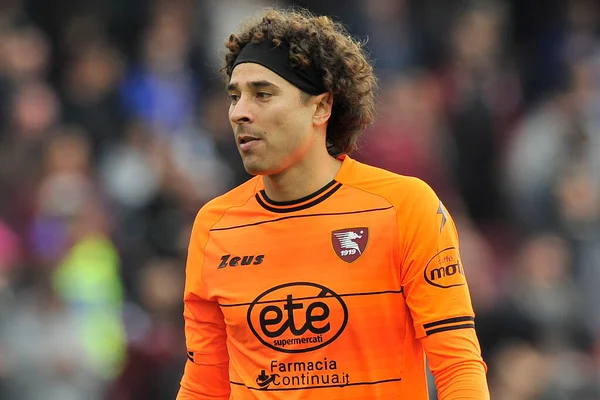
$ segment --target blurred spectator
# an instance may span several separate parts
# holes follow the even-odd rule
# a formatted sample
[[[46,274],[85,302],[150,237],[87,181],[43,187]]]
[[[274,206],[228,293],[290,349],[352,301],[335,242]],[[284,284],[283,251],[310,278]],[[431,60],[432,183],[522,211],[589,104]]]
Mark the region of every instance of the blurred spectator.
[[[177,259],[152,259],[141,269],[137,282],[140,299],[140,305],[132,303],[126,305],[125,319],[129,339],[128,360],[122,375],[113,388],[110,398],[114,400],[145,399],[149,400],[175,398],[178,390],[178,385],[185,362],[181,356],[185,351],[185,344],[180,331],[183,327],[182,321],[178,316],[182,311],[180,298],[183,287],[183,271],[179,268]]]
[[[359,2],[358,13],[364,18],[358,26],[357,34],[368,38],[367,45],[380,78],[384,80],[391,74],[417,66],[420,60],[418,52],[419,48],[418,34],[412,21],[409,0],[389,0],[373,1],[363,0]]]
[[[97,227],[102,225],[105,217],[94,203],[87,207],[74,223],[72,235],[73,246],[59,264],[54,275],[54,281],[59,294],[76,316],[85,353],[90,360],[93,371],[98,378],[105,380],[115,378],[119,374],[126,355],[124,351],[125,338],[122,323],[122,311],[123,291],[120,275],[120,261],[114,245]]]
[[[499,399],[558,399],[587,398],[597,390],[594,362],[591,355],[594,344],[593,332],[589,328],[585,311],[582,307],[582,299],[572,278],[571,259],[567,241],[553,233],[533,236],[527,240],[505,285],[505,297],[483,321],[482,344],[491,363],[490,370],[492,385]],[[514,374],[513,368],[525,368],[518,374]]]
[[[543,355],[532,346],[525,343],[519,342],[511,343],[509,342],[499,351],[496,357],[491,360],[491,365],[495,373],[490,376],[490,382],[491,398],[499,400],[522,400],[543,399],[542,394],[548,387],[550,376],[546,362]]]
[[[147,205],[157,193],[160,179],[160,169],[152,161],[152,153],[153,141],[148,131],[147,126],[140,122],[133,122],[128,125],[121,143],[113,148],[105,156],[101,161],[100,165],[101,179],[107,193],[117,204],[125,208],[138,209]]]
[[[164,134],[169,135],[172,130],[176,130],[181,128],[190,121],[198,102],[197,94],[200,87],[189,66],[189,59],[190,43],[188,27],[181,20],[182,14],[177,12],[162,14],[162,8],[159,7],[143,38],[142,49],[142,58],[139,64],[130,70],[124,82],[121,90],[125,107],[130,114],[143,120],[155,129],[155,135]],[[177,4],[183,4],[180,0]]]
[[[60,103],[53,89],[43,82],[36,81],[22,84],[13,95],[7,127],[0,140],[0,214],[16,231],[20,236],[25,237],[31,219],[34,206],[33,199],[42,175],[42,163],[44,148],[48,139],[48,135],[58,122],[60,117]]]
[[[70,233],[72,218],[82,213],[92,197],[94,188],[90,178],[89,144],[83,132],[75,128],[62,127],[53,132],[46,145],[43,159],[43,172],[37,190],[34,207],[34,217],[29,227],[30,250],[36,259],[46,265],[52,265],[63,257],[73,243]]]
[[[514,134],[514,138],[507,156],[507,187],[514,213],[525,227],[532,230],[557,228],[563,222],[567,224],[577,223],[582,213],[592,221],[598,219],[598,212],[595,208],[593,198],[598,196],[598,180],[600,176],[600,164],[597,160],[600,153],[600,136],[596,134],[598,121],[595,116],[597,107],[593,101],[597,99],[598,80],[594,75],[596,71],[590,59],[584,59],[572,66],[562,85],[552,95],[526,115]],[[583,186],[577,184],[582,178],[585,182]]]
[[[436,190],[445,202],[449,202],[454,188],[451,175],[448,170],[453,156],[454,149],[449,139],[442,115],[440,88],[433,76],[425,71],[416,70],[408,72],[399,73],[386,84],[381,95],[382,101],[378,111],[379,117],[375,124],[365,132],[363,142],[357,155],[358,159],[400,174],[415,176],[425,180]]]
[[[125,114],[119,97],[118,88],[122,73],[123,65],[122,58],[116,49],[105,43],[90,43],[75,54],[71,63],[66,69],[63,88],[64,118],[67,123],[77,124],[89,132],[94,157],[98,158],[101,152],[117,142],[121,138],[125,121]]]
[[[43,78],[47,72],[49,60],[49,45],[43,33],[33,26],[29,25],[15,28],[5,33],[1,45],[2,73],[10,80],[12,84],[17,84],[31,80]]]
[[[494,1],[471,2],[459,12],[449,34],[448,62],[442,68],[440,76],[445,109],[456,150],[452,163],[456,187],[464,202],[469,215],[482,229],[498,229],[498,221],[503,215],[503,204],[498,185],[499,179],[499,166],[507,132],[519,113],[521,105],[519,77],[512,64],[503,41],[507,27],[507,14],[503,3]]]
[[[507,300],[515,306],[516,310],[532,321],[537,326],[540,333],[537,339],[537,345],[550,350],[569,348],[576,348],[580,350],[589,350],[593,344],[591,336],[585,323],[586,317],[581,306],[581,297],[576,288],[573,281],[571,255],[569,251],[567,242],[559,236],[548,234],[531,237],[524,245],[515,270],[508,283]]]
[[[12,95],[12,101],[9,109],[10,113],[6,128],[7,130],[4,136],[8,139],[13,139],[14,142],[35,142],[41,140],[46,132],[60,119],[61,107],[55,92],[52,88],[42,81],[34,80],[18,85],[15,89]]]
[[[2,354],[0,361],[0,378],[3,382],[1,394],[4,400],[18,399],[78,400],[83,398],[93,400],[103,398],[102,381],[95,374],[92,361],[85,349],[84,337],[81,333],[82,325],[74,309],[68,307],[60,298],[52,287],[48,274],[42,273],[35,276],[35,284],[19,295],[19,302],[13,300],[9,315],[4,318],[0,330],[0,347]]]

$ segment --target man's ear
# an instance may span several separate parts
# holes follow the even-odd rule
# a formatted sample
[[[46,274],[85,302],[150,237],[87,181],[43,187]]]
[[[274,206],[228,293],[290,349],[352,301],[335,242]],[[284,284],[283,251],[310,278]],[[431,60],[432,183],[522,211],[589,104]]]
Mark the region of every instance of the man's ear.
[[[324,93],[319,95],[315,97],[316,104],[316,108],[313,116],[313,120],[316,125],[321,125],[327,123],[331,116],[332,109],[333,103],[333,95],[330,93]]]

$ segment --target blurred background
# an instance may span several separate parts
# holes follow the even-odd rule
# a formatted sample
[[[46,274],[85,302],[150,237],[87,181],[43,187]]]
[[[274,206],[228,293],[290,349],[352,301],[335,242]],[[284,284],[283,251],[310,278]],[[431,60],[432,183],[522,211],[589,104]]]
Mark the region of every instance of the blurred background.
[[[243,18],[274,2],[258,0],[0,0],[0,400],[174,399],[186,358],[183,330],[182,301],[186,249],[193,217],[204,203],[247,179],[233,141],[227,117],[228,101],[219,72],[225,39]],[[458,223],[463,259],[477,315],[477,330],[488,367],[493,400],[600,400],[600,3],[592,0],[542,0],[451,1],[437,0],[309,0],[292,2],[342,21],[354,35],[365,40],[381,81],[377,123],[368,129],[356,158],[401,174],[419,176],[435,189]]]

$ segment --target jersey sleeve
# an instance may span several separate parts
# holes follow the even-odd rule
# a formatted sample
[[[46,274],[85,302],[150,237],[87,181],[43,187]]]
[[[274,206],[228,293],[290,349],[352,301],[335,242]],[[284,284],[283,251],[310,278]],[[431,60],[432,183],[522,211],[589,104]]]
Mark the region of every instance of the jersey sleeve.
[[[202,270],[204,259],[204,249],[209,237],[209,229],[213,222],[210,214],[201,209],[195,220],[189,244],[186,268],[186,278],[184,294],[184,309],[185,331],[187,351],[187,360],[177,400],[225,400],[229,398],[230,388],[228,368],[229,360],[226,344],[226,329],[223,314],[217,302],[207,300],[203,293]]]
[[[474,328],[474,314],[459,250],[458,237],[454,222],[444,206],[430,187],[423,182],[416,180],[399,217],[401,245],[400,249],[402,260],[401,277],[403,288],[413,321],[417,339],[444,331]]]
[[[435,378],[440,400],[468,399],[486,400],[490,398],[485,375],[487,368],[481,357],[480,347],[475,330],[474,313],[459,249],[458,236],[454,222],[446,209],[430,187],[418,180],[403,209],[404,213],[399,216],[401,235],[404,239],[400,248],[403,259],[401,275],[406,301],[411,313],[417,338],[420,339],[428,359],[430,368]]]

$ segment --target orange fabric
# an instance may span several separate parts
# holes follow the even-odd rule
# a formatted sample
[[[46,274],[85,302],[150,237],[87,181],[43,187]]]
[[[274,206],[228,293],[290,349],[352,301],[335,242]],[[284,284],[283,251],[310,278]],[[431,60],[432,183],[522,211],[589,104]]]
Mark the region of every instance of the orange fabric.
[[[195,222],[190,243],[184,296],[188,361],[178,399],[402,399],[427,400],[424,347],[441,390],[450,395],[439,399],[488,399],[485,371],[474,329],[474,316],[458,248],[457,233],[451,218],[431,189],[420,180],[401,176],[359,163],[346,156],[342,166],[333,182],[314,194],[294,202],[272,202],[264,192],[261,177],[256,177],[203,207]]]

